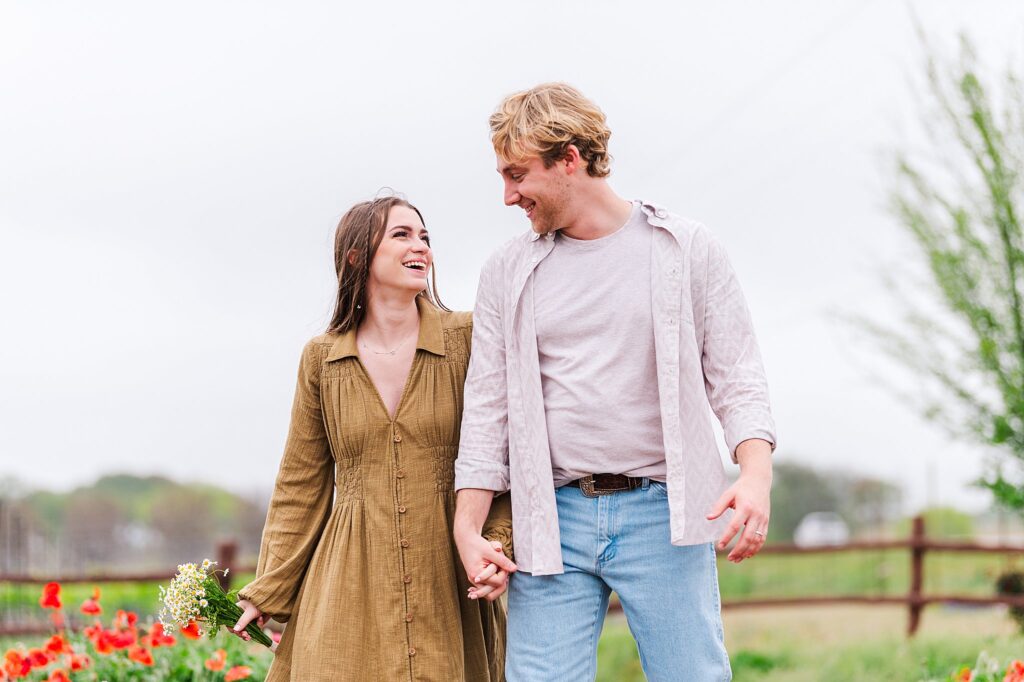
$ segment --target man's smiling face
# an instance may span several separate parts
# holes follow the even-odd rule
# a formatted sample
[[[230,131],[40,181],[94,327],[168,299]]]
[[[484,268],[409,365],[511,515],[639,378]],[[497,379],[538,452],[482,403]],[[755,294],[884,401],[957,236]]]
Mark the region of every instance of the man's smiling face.
[[[511,162],[498,157],[497,170],[502,177],[504,185],[504,203],[508,206],[518,206],[525,211],[533,230],[541,235],[565,227],[564,215],[569,202],[570,183],[565,171],[565,161],[557,161],[548,169],[537,155]]]

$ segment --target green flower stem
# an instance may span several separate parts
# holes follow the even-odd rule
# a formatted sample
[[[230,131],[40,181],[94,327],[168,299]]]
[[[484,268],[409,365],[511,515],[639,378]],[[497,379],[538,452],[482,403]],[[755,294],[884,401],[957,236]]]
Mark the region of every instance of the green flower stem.
[[[222,625],[232,629],[244,612],[236,604],[237,595],[234,591],[230,594],[225,593],[215,577],[211,575],[204,583],[208,605],[203,611],[204,618],[208,624],[209,635],[213,637]],[[245,631],[251,636],[253,640],[269,648],[273,643],[272,639],[261,629],[255,620],[246,626]]]

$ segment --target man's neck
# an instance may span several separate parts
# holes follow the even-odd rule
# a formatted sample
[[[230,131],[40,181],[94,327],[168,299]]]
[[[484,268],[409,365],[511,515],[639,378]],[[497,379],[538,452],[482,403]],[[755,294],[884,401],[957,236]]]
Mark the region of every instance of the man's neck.
[[[632,212],[632,204],[615,193],[604,179],[592,183],[576,192],[573,198],[573,204],[568,215],[570,222],[560,230],[566,236],[574,239],[585,240],[598,239],[613,233],[625,224]]]

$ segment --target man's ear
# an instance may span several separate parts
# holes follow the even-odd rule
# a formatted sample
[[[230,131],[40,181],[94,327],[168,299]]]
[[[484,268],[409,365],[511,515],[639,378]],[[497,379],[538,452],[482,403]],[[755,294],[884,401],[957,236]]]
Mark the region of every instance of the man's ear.
[[[573,144],[569,144],[566,148],[565,154],[563,160],[566,164],[566,168],[567,174],[572,175],[580,169],[586,167],[586,163],[581,156],[578,148]]]

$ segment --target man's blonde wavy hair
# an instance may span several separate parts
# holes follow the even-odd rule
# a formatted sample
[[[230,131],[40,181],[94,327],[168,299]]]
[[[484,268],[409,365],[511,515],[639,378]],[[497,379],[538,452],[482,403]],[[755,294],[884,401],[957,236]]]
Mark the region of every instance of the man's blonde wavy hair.
[[[517,161],[535,155],[540,157],[545,167],[550,168],[556,161],[565,157],[569,144],[575,145],[585,163],[588,175],[598,178],[609,176],[611,158],[608,152],[608,143],[611,133],[606,124],[606,117],[599,107],[585,97],[576,88],[564,83],[555,82],[542,84],[530,89],[512,94],[504,99],[489,119],[492,143],[498,156],[506,161]]]

